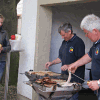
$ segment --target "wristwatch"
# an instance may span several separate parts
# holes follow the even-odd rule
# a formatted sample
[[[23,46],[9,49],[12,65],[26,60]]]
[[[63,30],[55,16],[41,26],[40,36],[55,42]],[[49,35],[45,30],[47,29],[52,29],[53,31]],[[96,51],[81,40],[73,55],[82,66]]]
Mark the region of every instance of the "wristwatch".
[[[99,80],[97,81],[99,88],[100,86],[100,81]]]

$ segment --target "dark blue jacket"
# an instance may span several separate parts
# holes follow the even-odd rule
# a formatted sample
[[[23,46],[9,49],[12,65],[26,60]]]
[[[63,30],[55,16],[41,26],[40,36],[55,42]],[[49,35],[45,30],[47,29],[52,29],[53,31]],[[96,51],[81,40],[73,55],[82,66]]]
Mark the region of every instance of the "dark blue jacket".
[[[3,49],[1,53],[0,54],[0,61],[6,61],[6,57],[7,53],[8,52],[12,49],[11,48],[8,36],[7,32],[5,30],[1,29],[0,32],[0,44],[2,45]]]

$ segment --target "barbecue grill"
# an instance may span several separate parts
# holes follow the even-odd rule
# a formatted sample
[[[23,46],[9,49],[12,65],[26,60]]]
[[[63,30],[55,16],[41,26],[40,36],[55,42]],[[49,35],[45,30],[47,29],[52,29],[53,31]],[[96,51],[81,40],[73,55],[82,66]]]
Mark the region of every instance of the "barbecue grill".
[[[25,72],[25,74],[29,79],[29,81],[25,82],[26,84],[31,86],[36,92],[38,95],[42,97],[42,99],[46,100],[50,100],[56,98],[68,98],[72,97],[72,95],[76,93],[82,89],[82,85],[81,84],[76,82],[70,83],[71,85],[63,87],[62,84],[68,79],[68,75],[59,74],[49,71],[41,71],[37,72],[29,71],[30,72]],[[44,80],[44,82],[42,82],[44,78],[48,78],[51,82],[53,84],[48,83],[46,85]],[[39,83],[40,79],[42,83]]]

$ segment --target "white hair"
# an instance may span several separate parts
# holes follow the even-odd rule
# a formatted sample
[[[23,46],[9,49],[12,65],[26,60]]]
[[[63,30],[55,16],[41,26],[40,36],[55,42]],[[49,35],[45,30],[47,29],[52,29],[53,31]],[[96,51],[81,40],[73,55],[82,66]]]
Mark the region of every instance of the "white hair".
[[[100,18],[97,16],[93,14],[92,14],[85,16],[81,22],[80,26],[82,30],[85,29],[91,32],[92,32],[93,29],[98,29],[100,32]]]

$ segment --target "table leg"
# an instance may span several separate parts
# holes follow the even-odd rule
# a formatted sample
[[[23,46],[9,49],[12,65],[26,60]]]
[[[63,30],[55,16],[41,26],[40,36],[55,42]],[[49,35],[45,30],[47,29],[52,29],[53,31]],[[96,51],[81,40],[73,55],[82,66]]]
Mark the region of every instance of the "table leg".
[[[7,55],[6,64],[6,68],[5,81],[4,94],[4,100],[7,100],[7,96],[8,88],[9,76],[10,63],[10,52],[8,52]]]

